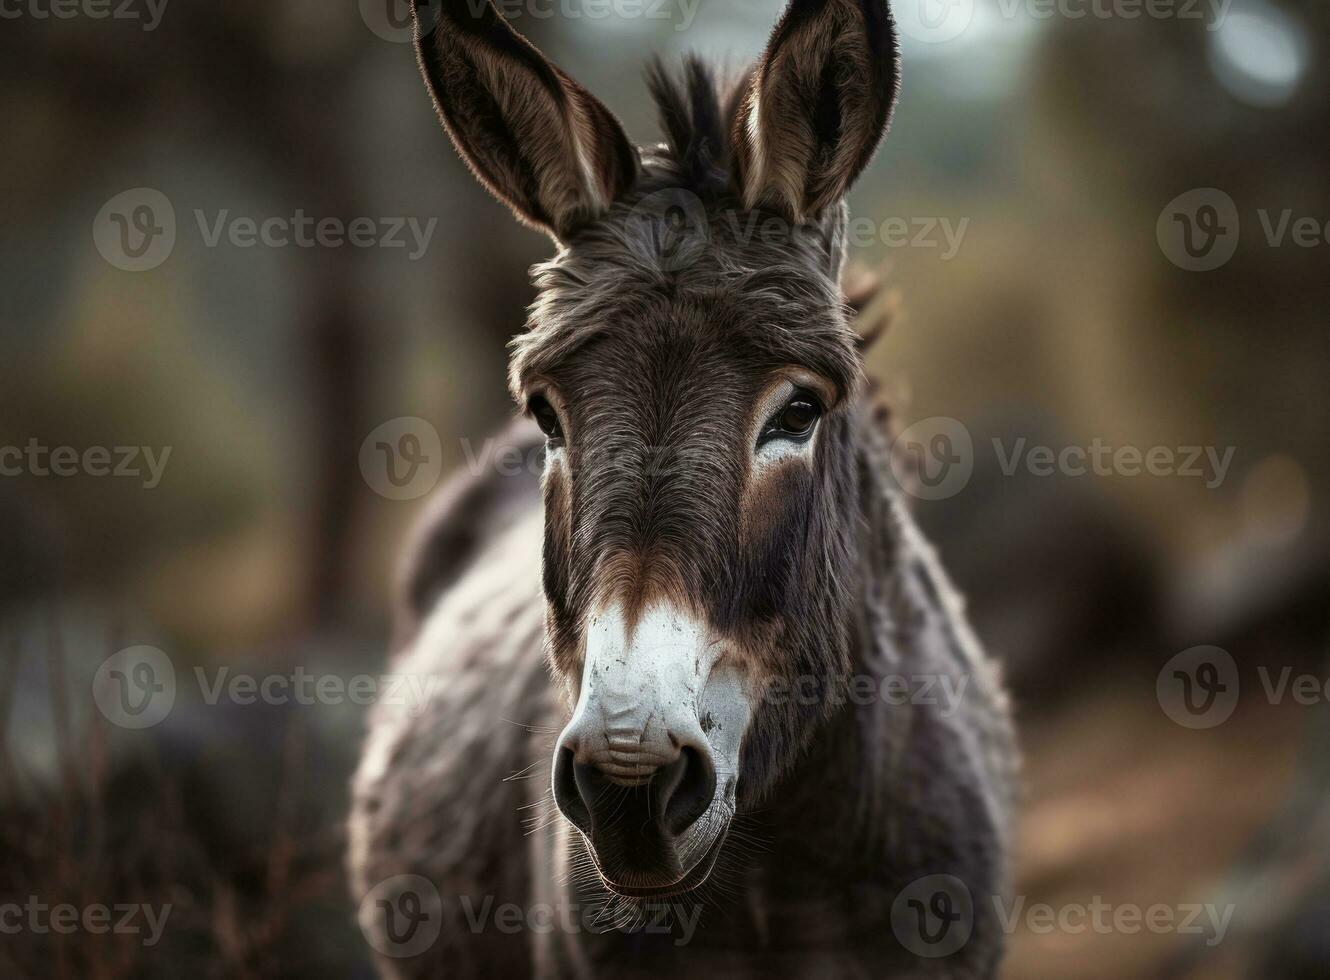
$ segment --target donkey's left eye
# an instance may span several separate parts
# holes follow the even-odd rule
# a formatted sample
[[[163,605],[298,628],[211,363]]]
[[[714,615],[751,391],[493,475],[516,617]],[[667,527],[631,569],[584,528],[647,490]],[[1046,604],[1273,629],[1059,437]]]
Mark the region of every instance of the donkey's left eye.
[[[557,412],[543,396],[535,396],[529,402],[528,409],[544,435],[552,442],[556,442],[562,439],[563,435]]]
[[[809,437],[823,413],[822,406],[815,396],[804,390],[797,390],[790,399],[768,422],[762,434],[761,443],[776,438],[782,438],[801,441]]]

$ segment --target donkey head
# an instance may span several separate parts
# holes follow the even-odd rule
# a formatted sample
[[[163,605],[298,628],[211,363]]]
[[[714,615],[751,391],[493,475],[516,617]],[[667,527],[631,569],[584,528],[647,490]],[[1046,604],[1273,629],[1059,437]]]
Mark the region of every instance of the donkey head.
[[[755,69],[724,99],[695,60],[674,80],[655,67],[650,80],[670,142],[638,153],[607,109],[514,32],[487,2],[431,0],[416,10],[419,58],[445,127],[477,177],[523,221],[555,237],[560,253],[535,271],[540,291],[525,332],[513,342],[512,392],[547,437],[543,574],[550,664],[572,714],[554,751],[553,790],[560,811],[583,834],[604,884],[621,895],[647,898],[691,889],[708,878],[733,816],[762,798],[830,715],[829,698],[790,693],[830,691],[850,674],[859,513],[854,428],[861,362],[838,287],[843,248],[844,192],[868,161],[888,123],[897,85],[897,48],[886,0],[793,0]]]

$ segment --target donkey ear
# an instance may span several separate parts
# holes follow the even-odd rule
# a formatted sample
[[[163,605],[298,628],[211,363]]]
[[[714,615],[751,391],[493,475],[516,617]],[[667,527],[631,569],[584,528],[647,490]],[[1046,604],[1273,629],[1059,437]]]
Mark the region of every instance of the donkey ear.
[[[605,106],[545,58],[532,44],[511,28],[488,0],[415,0],[416,46],[420,65],[440,117],[459,152],[481,182],[523,222],[561,239],[608,208],[610,202],[633,182],[638,169],[638,156],[615,118]]]
[[[792,0],[746,84],[736,113],[733,132],[735,177],[747,207],[772,206],[801,223],[840,199],[869,161],[889,123],[898,88],[899,62],[895,29],[887,0]]]

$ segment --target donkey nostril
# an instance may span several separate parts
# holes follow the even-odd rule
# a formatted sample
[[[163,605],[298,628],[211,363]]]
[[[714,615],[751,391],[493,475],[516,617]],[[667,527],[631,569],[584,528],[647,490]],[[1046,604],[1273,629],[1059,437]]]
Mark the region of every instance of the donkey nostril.
[[[688,829],[710,807],[715,791],[716,775],[708,754],[686,745],[681,751],[680,757],[656,776],[663,782],[663,822],[669,833],[676,836]]]
[[[575,753],[571,747],[561,747],[556,754],[552,779],[555,802],[561,812],[577,827],[584,833],[590,835],[592,827],[590,812],[580,790],[576,777]]]

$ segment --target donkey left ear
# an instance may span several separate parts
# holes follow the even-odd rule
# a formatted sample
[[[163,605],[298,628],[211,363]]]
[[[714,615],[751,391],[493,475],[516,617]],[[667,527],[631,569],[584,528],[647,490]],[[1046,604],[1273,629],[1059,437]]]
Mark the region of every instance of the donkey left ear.
[[[792,0],[746,85],[733,123],[735,177],[747,207],[767,206],[783,212],[797,222],[804,222],[839,200],[869,161],[889,123],[899,84],[899,58],[894,24],[887,0]]]
[[[520,220],[563,241],[582,224],[599,216],[635,179],[639,164],[637,153],[610,111],[509,26],[489,0],[415,0],[416,45],[421,68],[443,123],[457,149],[483,185],[510,208]]]

